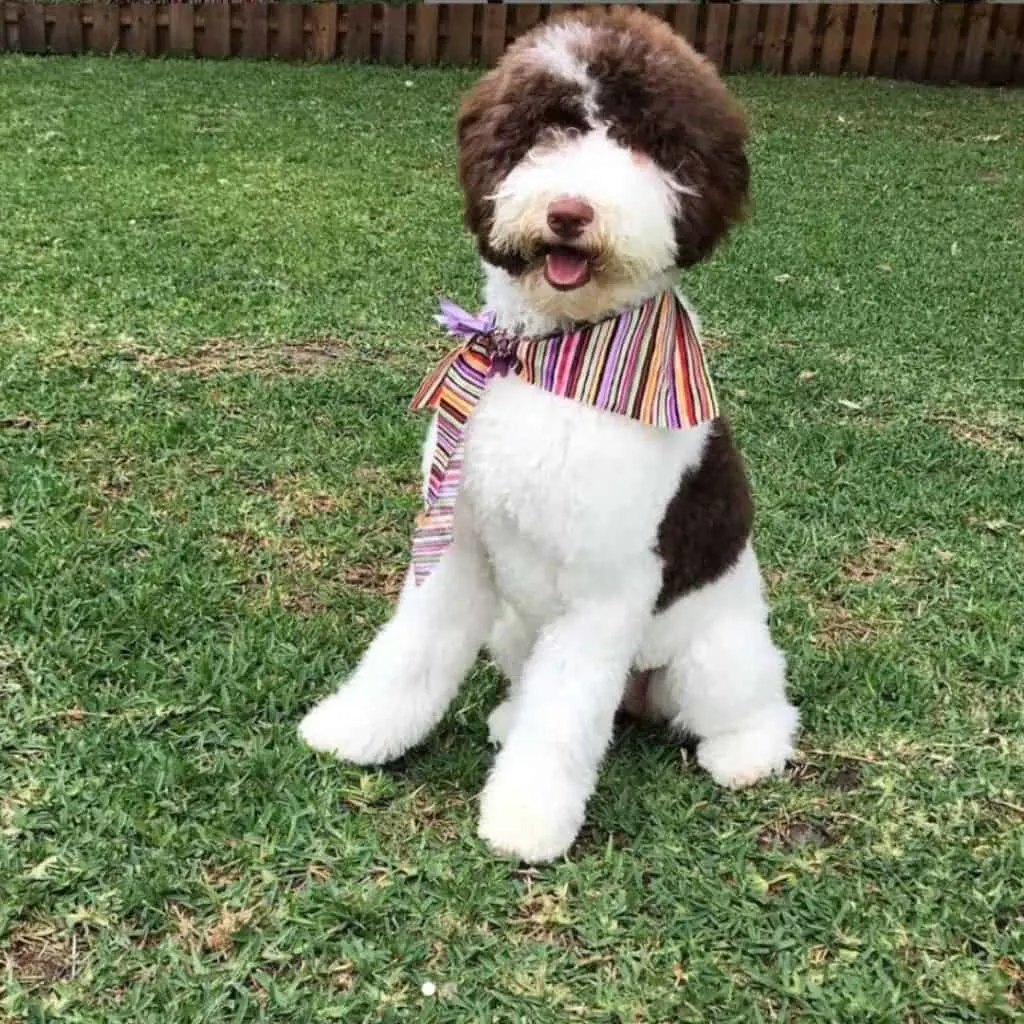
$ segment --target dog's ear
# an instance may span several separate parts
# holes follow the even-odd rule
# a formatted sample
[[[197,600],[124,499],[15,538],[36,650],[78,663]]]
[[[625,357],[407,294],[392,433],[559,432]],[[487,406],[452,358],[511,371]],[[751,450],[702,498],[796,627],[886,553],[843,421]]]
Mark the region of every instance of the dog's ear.
[[[685,188],[675,226],[678,266],[689,266],[708,256],[733,224],[744,218],[747,208],[750,172],[745,150],[748,132],[744,111],[722,82],[715,67],[666,24],[639,11],[626,10],[612,16],[617,33],[600,37],[590,60],[590,71],[598,82],[598,100],[617,140],[650,156]]]
[[[502,119],[506,114],[500,101],[502,89],[501,69],[494,69],[483,76],[463,98],[457,122],[458,160],[459,181],[463,192],[465,221],[467,227],[474,235],[487,237],[494,208],[488,198],[505,171],[504,165],[506,158],[496,144]]]
[[[730,127],[724,131],[722,124],[716,127],[713,138],[692,138],[689,150],[678,165],[677,173],[682,183],[697,194],[682,194],[675,224],[678,266],[688,267],[706,258],[734,225],[746,217],[749,201],[750,169],[744,146],[746,133],[744,121],[734,118]]]

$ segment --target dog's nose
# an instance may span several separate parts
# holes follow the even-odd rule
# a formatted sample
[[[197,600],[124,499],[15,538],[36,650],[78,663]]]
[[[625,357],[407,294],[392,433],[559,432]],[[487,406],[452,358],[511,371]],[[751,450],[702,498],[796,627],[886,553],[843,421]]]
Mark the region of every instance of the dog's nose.
[[[551,230],[560,238],[570,239],[579,236],[583,231],[594,219],[594,210],[589,204],[580,199],[572,197],[563,197],[554,201],[549,205],[547,213],[547,223]]]

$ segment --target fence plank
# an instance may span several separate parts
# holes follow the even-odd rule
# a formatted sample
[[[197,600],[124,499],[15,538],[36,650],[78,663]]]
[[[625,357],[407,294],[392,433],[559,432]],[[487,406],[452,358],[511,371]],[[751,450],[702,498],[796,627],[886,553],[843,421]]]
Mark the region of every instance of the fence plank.
[[[431,65],[437,63],[438,26],[439,22],[439,8],[435,5],[428,6],[420,4],[415,7],[414,24],[413,51],[412,60],[415,65]]]
[[[708,6],[704,48],[704,52],[715,64],[719,68],[724,68],[729,37],[729,26],[732,4],[722,3],[718,3]]]
[[[994,84],[1004,84],[1012,81],[1014,61],[1024,65],[1024,56],[1020,56],[1024,49],[1020,37],[1024,15],[1024,7],[1019,5],[1001,4],[996,12],[996,22],[986,79]]]
[[[876,38],[875,54],[872,69],[873,74],[884,77],[892,77],[895,73],[901,40],[904,5],[891,3],[881,4],[880,20]]]
[[[268,4],[263,3],[246,4],[242,9],[243,15],[240,46],[240,55],[246,58],[267,58],[269,51],[269,27]],[[186,5],[174,4],[171,12],[177,7]]]
[[[929,78],[938,81],[947,82],[953,79],[957,72],[958,57],[960,53],[961,30],[967,5],[956,3],[948,3],[939,6],[936,31],[935,48]]]
[[[796,5],[790,54],[790,71],[797,73],[808,73],[815,65],[814,56],[815,44],[818,37],[818,24],[821,14],[821,5],[817,3],[801,3]]]
[[[979,3],[970,7],[968,11],[968,29],[961,62],[961,80],[965,82],[975,82],[980,79],[983,65],[988,48],[989,36],[993,20],[993,9],[990,3]]]
[[[1011,81],[1015,84],[1024,84],[1024,45],[1022,45],[1023,40],[1018,36],[1017,50],[1015,62],[1011,75]],[[1024,31],[1020,28],[1019,31]]]
[[[303,9],[298,3],[282,3],[276,5],[276,31],[271,48],[271,54],[275,57],[294,60],[302,58],[304,50],[303,31]]]
[[[442,52],[442,62],[455,64],[467,64],[472,60],[473,40],[473,24],[474,10],[473,6],[460,4],[447,4],[448,30],[446,44]]]
[[[46,52],[45,9],[43,3],[24,3],[18,9],[18,28],[19,48],[21,52],[31,54],[40,54]]]
[[[307,59],[314,61],[330,61],[336,57],[338,48],[338,9],[335,2],[321,2],[309,4],[310,31],[308,39],[304,39]]]
[[[404,6],[389,5],[384,10],[381,58],[384,63],[395,65],[404,65],[407,59],[406,55],[407,41],[407,15],[408,7]]]
[[[769,4],[762,41],[761,64],[765,70],[775,73],[781,73],[785,70],[786,49],[790,34],[789,28],[793,5],[786,3]]]
[[[202,4],[199,9],[202,17],[202,31],[198,41],[198,53],[201,58],[225,58],[231,56],[230,17],[230,6],[226,3],[207,3]]]
[[[731,38],[731,48],[728,60],[729,71],[741,71],[749,69],[754,64],[754,48],[761,5],[750,3],[737,5],[733,19]]]
[[[504,51],[507,26],[507,7],[503,4],[489,4],[483,11],[483,18],[481,40],[481,59],[486,65],[491,66],[495,64]]]
[[[849,4],[827,4],[819,65],[821,71],[827,74],[839,74],[842,70],[847,37],[847,24],[849,13]]]
[[[700,11],[698,5],[693,3],[681,3],[673,5],[672,12],[672,22],[676,30],[680,34],[695,47],[697,46],[698,20]]]
[[[54,53],[77,54],[83,50],[82,7],[77,4],[63,4],[52,6],[53,24],[51,31],[50,48]],[[0,37],[3,30],[0,25]]]
[[[192,56],[195,51],[195,23],[194,15],[195,9],[192,4],[176,3],[169,6],[168,39],[168,52],[174,56]]]
[[[373,9],[371,4],[360,3],[345,5],[345,33],[343,54],[347,61],[362,62],[369,61],[372,55],[372,37]]]
[[[878,5],[874,3],[856,4],[856,13],[847,69],[854,74],[866,75],[870,72],[878,18]]]
[[[930,4],[916,4],[911,6],[908,12],[910,19],[908,30],[908,46],[904,69],[906,76],[916,80],[922,80],[926,77],[930,61],[931,39],[934,29],[934,6]]]
[[[0,18],[4,22],[0,28],[0,40],[5,51],[20,52],[20,38],[19,27],[17,18],[18,12],[13,2],[0,2]]]
[[[108,3],[99,2],[88,4],[88,11],[91,15],[91,25],[88,35],[88,47],[91,52],[109,54],[117,49],[119,42],[119,8]]]
[[[537,24],[541,19],[541,4],[529,4],[515,5],[512,11],[512,29],[514,38],[520,36]]]
[[[125,37],[125,49],[132,54],[143,56],[153,56],[156,51],[156,9],[150,4],[142,2],[136,2],[129,5],[129,21]]]

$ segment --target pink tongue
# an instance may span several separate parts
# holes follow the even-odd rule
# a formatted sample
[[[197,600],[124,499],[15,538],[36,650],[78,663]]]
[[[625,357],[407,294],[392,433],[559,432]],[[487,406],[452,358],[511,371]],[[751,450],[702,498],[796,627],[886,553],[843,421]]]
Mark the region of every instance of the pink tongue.
[[[555,248],[546,253],[545,274],[547,280],[553,287],[566,289],[580,287],[588,281],[590,276],[590,268],[588,260],[583,254],[568,248]]]

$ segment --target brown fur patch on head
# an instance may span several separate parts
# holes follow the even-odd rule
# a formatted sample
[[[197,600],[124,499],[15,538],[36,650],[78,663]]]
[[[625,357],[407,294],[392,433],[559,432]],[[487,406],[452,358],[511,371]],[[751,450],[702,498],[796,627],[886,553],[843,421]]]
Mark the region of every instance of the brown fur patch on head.
[[[511,46],[496,68],[483,77],[464,99],[458,120],[459,174],[464,194],[466,226],[476,235],[482,257],[516,274],[526,267],[519,255],[493,252],[488,241],[493,215],[492,193],[534,144],[553,131],[589,131],[584,83],[545,63],[536,46],[554,26],[579,25],[580,31],[562,46],[593,87],[594,120],[607,125],[611,139],[650,158],[698,195],[684,198],[675,225],[678,265],[685,267],[704,259],[745,212],[749,188],[749,165],[744,151],[748,133],[745,115],[712,66],[662,20],[637,8],[574,10],[532,29]]]
[[[597,81],[597,96],[601,117],[609,121],[611,138],[648,155],[683,184],[697,190],[700,198],[684,200],[676,223],[677,263],[687,267],[708,256],[733,223],[744,216],[749,186],[749,166],[744,150],[748,132],[743,111],[723,84],[712,64],[700,55],[662,20],[634,9],[615,10],[603,20],[595,10],[584,19],[603,27],[587,69]]]
[[[464,101],[458,124],[460,182],[464,193],[466,226],[477,237],[481,255],[490,262],[516,274],[526,268],[521,255],[497,252],[489,244],[494,208],[490,197],[500,183],[547,131],[562,129],[585,131],[587,126],[578,88],[572,83],[532,67],[523,68],[524,61],[512,47],[502,64],[483,78]]]

